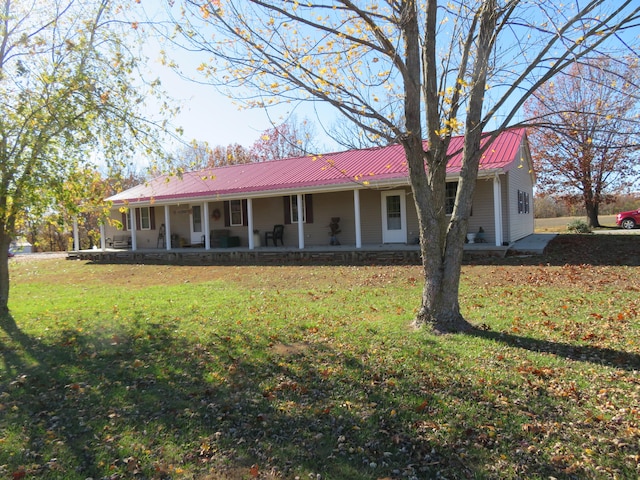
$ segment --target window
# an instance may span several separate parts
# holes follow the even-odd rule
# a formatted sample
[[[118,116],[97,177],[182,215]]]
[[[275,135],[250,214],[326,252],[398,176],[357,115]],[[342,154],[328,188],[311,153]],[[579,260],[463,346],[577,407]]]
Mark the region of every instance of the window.
[[[135,212],[135,230],[155,230],[155,207],[142,207],[137,209],[129,208],[126,212],[122,212],[122,222],[124,231],[131,231],[132,212]]]
[[[526,214],[530,213],[530,201],[529,194],[526,192],[518,190],[518,214]]]
[[[246,226],[248,221],[247,208],[247,199],[241,200],[231,200],[223,202],[224,223],[225,227],[236,226]]]
[[[387,230],[398,230],[402,229],[402,218],[401,197],[398,195],[388,195],[386,198],[387,227]]]
[[[292,195],[290,198],[290,204],[291,212],[290,210],[291,220],[292,223],[298,223],[298,219],[299,211],[297,201],[297,195]],[[306,207],[302,211],[302,220],[304,224],[306,221]],[[305,195],[302,195],[303,205],[306,205],[305,199]]]
[[[197,205],[193,205],[195,206],[192,206],[192,222],[193,220],[192,231],[195,232],[202,232],[202,225],[201,206]]]
[[[445,201],[445,211],[447,215],[452,215],[455,204],[455,200],[458,186],[458,182],[447,182],[446,186]]]
[[[143,230],[151,230],[150,213],[149,207],[143,207],[139,209],[140,213],[140,229]]]
[[[243,225],[243,215],[242,200],[231,200],[229,203],[229,212],[230,226],[239,226]]]
[[[121,212],[122,220],[121,219],[122,226],[122,230],[125,231],[130,231],[131,229],[131,215],[132,209],[128,208],[125,213],[124,211]]]
[[[297,223],[300,209],[298,207],[297,195],[283,196],[284,204],[284,223],[287,224]],[[313,194],[306,194],[302,196],[302,202],[304,206],[302,210],[302,219],[303,223],[309,224],[313,223]]]

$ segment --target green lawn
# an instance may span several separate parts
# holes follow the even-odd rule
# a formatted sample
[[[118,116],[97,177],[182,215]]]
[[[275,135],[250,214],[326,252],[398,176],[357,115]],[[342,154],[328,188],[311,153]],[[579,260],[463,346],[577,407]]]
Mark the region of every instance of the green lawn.
[[[420,299],[421,279],[419,267],[208,267],[93,265],[75,260],[12,261],[12,317],[2,320],[0,336],[0,478],[292,479],[563,478],[636,478],[640,473],[640,364],[638,267],[620,266],[487,264],[464,266],[462,283],[463,313],[480,328],[474,334],[437,337],[408,327]]]

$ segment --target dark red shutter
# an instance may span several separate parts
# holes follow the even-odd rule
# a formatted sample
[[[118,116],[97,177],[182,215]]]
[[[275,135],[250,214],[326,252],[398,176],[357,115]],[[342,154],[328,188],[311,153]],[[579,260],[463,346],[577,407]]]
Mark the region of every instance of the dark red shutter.
[[[123,231],[127,231],[129,230],[129,226],[127,220],[127,214],[123,212],[121,215],[122,215],[122,219]]]
[[[311,194],[307,194],[304,196],[305,200],[305,215],[306,223],[311,224],[309,223],[313,223],[313,205],[312,196]]]
[[[151,207],[149,208],[150,222],[150,228],[151,230],[155,230],[156,229],[155,214],[155,207]]]
[[[230,225],[230,202],[228,201],[224,201],[223,203],[223,207],[224,223],[225,227],[229,227]]]
[[[140,210],[141,209],[138,208],[134,209],[135,220],[136,230],[141,230],[140,221]]]
[[[247,200],[243,199],[241,203],[243,219],[243,226],[248,226],[248,213]]]
[[[285,196],[283,197],[284,205],[284,224],[291,224],[291,218],[290,201],[291,201],[289,196]]]

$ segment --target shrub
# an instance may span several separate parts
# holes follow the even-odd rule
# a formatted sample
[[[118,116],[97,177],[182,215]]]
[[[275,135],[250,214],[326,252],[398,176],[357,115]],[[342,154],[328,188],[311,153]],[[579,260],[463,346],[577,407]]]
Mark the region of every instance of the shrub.
[[[567,230],[571,233],[584,234],[592,232],[591,228],[584,220],[576,219],[572,221],[567,225]]]

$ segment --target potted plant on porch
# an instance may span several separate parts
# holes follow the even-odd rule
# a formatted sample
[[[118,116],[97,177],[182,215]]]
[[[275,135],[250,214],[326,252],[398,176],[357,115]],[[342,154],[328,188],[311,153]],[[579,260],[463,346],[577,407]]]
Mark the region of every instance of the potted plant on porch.
[[[340,217],[332,217],[329,225],[330,231],[329,233],[330,237],[330,245],[340,245],[337,235],[341,232],[339,225]]]

